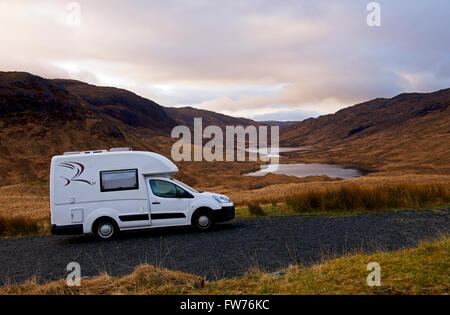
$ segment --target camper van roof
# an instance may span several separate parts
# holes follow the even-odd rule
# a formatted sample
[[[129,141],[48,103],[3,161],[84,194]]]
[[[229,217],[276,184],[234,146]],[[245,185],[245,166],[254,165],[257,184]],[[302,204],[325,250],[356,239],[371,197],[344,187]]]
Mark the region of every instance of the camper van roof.
[[[103,166],[106,167],[111,160],[116,166],[119,159],[124,168],[139,168],[141,174],[145,175],[160,176],[171,176],[179,171],[176,165],[170,160],[164,156],[153,152],[124,150],[111,151],[101,150],[95,150],[93,151],[70,152],[62,155],[54,156],[53,159],[57,160],[62,159],[91,158],[96,158],[100,161],[104,160]],[[121,155],[124,159],[120,159]],[[119,158],[117,160],[113,157]]]
[[[63,155],[67,155],[82,154],[99,153],[103,153],[108,152],[107,150],[89,150],[85,151],[74,151],[64,152]],[[128,151],[132,151],[132,148],[126,147],[115,147],[110,149],[109,152],[114,152]]]

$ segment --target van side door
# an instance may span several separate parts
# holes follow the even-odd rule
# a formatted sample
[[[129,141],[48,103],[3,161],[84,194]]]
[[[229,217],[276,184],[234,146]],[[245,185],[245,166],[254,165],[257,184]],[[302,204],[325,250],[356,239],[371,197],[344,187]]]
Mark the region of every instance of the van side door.
[[[148,179],[150,209],[151,219],[154,226],[183,225],[187,224],[190,208],[190,202],[193,196],[182,188],[169,180],[161,179]]]
[[[100,206],[107,209],[114,209],[118,217],[118,224],[120,229],[143,228],[151,226],[151,222],[148,201],[145,195],[145,188],[139,186],[139,174],[137,169],[120,169],[118,170],[110,170],[100,171],[100,190],[102,198],[101,203],[95,205],[96,208]]]

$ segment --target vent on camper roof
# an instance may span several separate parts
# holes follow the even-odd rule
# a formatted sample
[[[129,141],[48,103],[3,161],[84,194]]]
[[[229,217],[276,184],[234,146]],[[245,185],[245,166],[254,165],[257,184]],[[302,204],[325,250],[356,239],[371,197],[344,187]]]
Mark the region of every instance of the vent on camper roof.
[[[119,147],[115,148],[111,148],[109,151],[111,152],[124,151],[132,151],[132,148],[126,147]]]
[[[78,151],[73,151],[71,152],[64,152],[63,155],[68,155],[78,154],[82,153]]]
[[[68,152],[64,152],[63,155],[68,155],[81,154],[85,154],[100,153],[107,152],[107,150],[93,150],[91,151],[76,151]]]
[[[87,154],[100,153],[107,152],[107,150],[87,150],[89,151],[84,151],[81,153]]]

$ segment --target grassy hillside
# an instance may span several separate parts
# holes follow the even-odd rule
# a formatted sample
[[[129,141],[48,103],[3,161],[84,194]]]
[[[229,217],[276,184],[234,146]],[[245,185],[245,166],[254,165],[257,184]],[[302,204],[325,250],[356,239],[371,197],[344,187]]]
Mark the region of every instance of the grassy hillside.
[[[323,116],[316,119],[309,119],[297,124],[286,127],[281,135],[281,143],[286,146],[313,145],[317,150],[310,151],[289,153],[291,161],[340,163],[360,165],[375,170],[385,172],[399,172],[442,174],[450,174],[450,88],[433,93],[423,94],[416,93],[400,95],[391,99],[378,99],[343,109],[332,115]]]
[[[193,117],[204,117],[204,125],[213,124],[249,125],[253,121],[190,108],[167,108],[126,90],[109,87],[100,87],[73,80],[50,80],[22,72],[0,72],[0,152],[0,186],[27,182],[48,180],[50,162],[51,156],[68,151],[75,151],[127,146],[137,150],[147,150],[170,155],[171,144],[176,140],[170,138],[172,128],[180,124],[191,126],[193,122]],[[199,165],[193,165],[194,170]]]
[[[203,117],[205,126],[211,124],[222,126],[257,124],[253,121],[192,108],[166,108],[123,89],[95,86],[73,80],[48,80],[22,72],[0,72],[0,186],[28,182],[48,180],[50,156],[67,151],[102,149],[120,146],[129,146],[137,150],[147,150],[169,155],[172,143],[176,140],[169,138],[172,127],[179,124],[192,125],[194,117]],[[283,128],[280,134],[283,146],[313,145],[315,150],[285,153],[282,162],[319,162],[353,164],[381,172],[385,175],[414,174],[450,174],[450,108],[450,89],[427,94],[404,94],[391,99],[378,99],[341,110],[335,114],[307,120]],[[224,163],[188,162],[179,164],[181,171],[178,177],[193,185],[215,187],[225,190],[236,181],[243,185],[240,190],[261,188],[268,185],[304,181],[293,177],[245,178],[240,174],[258,167],[258,163]],[[222,174],[222,186],[218,173]]]

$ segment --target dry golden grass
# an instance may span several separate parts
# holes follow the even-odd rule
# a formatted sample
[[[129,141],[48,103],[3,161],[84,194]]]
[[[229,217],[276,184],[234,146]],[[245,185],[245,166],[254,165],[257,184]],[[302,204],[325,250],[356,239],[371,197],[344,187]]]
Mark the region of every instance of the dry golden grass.
[[[441,184],[450,186],[450,175],[418,175],[414,174],[404,175],[400,175],[396,174],[380,176],[377,174],[371,174],[367,176],[352,179],[329,181],[317,180],[305,183],[291,183],[271,185],[258,189],[248,190],[243,190],[235,189],[227,194],[233,200],[236,205],[245,205],[250,202],[254,201],[267,204],[278,201],[285,201],[286,198],[307,191],[321,191],[328,189],[338,188],[346,185],[353,184],[362,187],[372,187],[378,185],[417,184],[415,183],[430,184]]]
[[[49,196],[48,183],[41,182],[37,183],[18,184],[0,187],[0,215],[7,217],[24,216],[30,219],[40,220],[49,218],[50,212]]]
[[[32,219],[25,217],[21,216],[17,216],[11,217],[0,216],[0,236],[11,236],[28,235],[32,235],[42,233],[46,233],[49,231],[48,227],[50,227],[40,220]]]
[[[66,285],[66,281],[62,280],[41,285],[32,279],[20,285],[11,285],[0,288],[0,294],[18,294],[47,295],[61,295],[88,294],[92,295],[139,294],[187,294],[203,287],[205,283],[204,279],[198,276],[147,265],[142,265],[135,268],[134,272],[127,276],[121,278],[113,277],[104,274],[88,280],[82,280],[82,285],[79,287],[74,286],[70,287]]]
[[[353,184],[345,184],[339,187],[329,188],[318,190],[312,190],[306,191],[287,197],[286,202],[288,206],[299,212],[310,211],[330,211],[375,210],[382,210],[400,208],[417,208],[440,205],[448,205],[450,202],[450,186],[445,184],[435,183],[407,184],[387,184],[377,185],[369,187],[360,186]]]
[[[19,184],[0,187],[0,236],[13,236],[37,234],[48,234],[50,231],[50,211],[48,187],[48,183],[29,183],[27,184]]]
[[[103,275],[90,279],[83,279],[80,287],[68,287],[64,280],[38,285],[34,279],[23,284],[17,285],[8,285],[0,288],[0,294],[31,294],[35,295],[50,294],[85,294],[100,295],[123,294],[286,294],[294,295],[303,294],[450,294],[450,263],[448,259],[450,252],[450,240],[449,236],[443,236],[439,240],[423,242],[413,249],[407,249],[391,252],[380,252],[373,254],[358,254],[331,260],[309,267],[295,265],[276,273],[268,273],[260,271],[254,271],[241,277],[208,282],[198,276],[145,265],[137,267],[132,274],[120,278]],[[366,283],[366,278],[369,273],[366,269],[368,262],[378,262],[381,267],[381,287],[369,287]]]

